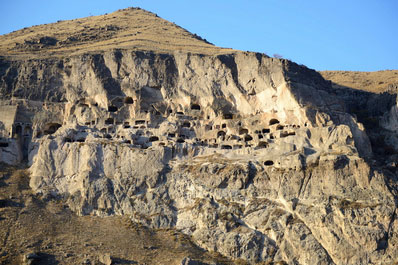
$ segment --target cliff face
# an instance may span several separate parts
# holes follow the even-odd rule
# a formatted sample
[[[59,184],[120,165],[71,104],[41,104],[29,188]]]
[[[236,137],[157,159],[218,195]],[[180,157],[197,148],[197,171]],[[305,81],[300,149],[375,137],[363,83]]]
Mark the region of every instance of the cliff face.
[[[289,61],[270,58],[263,54],[221,50],[208,54],[179,50],[167,51],[142,51],[124,48],[102,51],[22,60],[19,56],[4,56],[0,63],[0,96],[4,105],[16,106],[15,123],[3,122],[2,133],[20,143],[21,157],[28,157],[31,175],[30,185],[33,190],[46,196],[60,196],[66,199],[70,208],[80,215],[126,215],[136,222],[152,228],[175,228],[191,236],[198,245],[232,258],[240,258],[253,262],[263,261],[308,264],[344,264],[385,263],[397,261],[398,223],[396,218],[397,178],[393,171],[375,166],[371,144],[363,126],[350,111],[348,101],[316,72]]]

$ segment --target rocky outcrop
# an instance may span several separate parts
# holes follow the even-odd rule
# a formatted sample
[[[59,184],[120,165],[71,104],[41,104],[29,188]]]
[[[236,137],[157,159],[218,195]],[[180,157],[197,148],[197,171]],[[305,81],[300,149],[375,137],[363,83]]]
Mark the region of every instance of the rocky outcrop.
[[[56,193],[67,197],[70,207],[79,214],[91,214],[104,215],[115,214],[128,215],[135,221],[153,228],[175,228],[192,236],[193,240],[206,249],[216,251],[233,258],[241,258],[253,261],[282,261],[291,262],[295,260],[301,264],[321,264],[325,263],[348,264],[388,262],[396,259],[395,247],[397,243],[396,232],[396,187],[390,185],[396,182],[396,178],[371,169],[364,160],[354,155],[326,154],[292,169],[296,156],[305,161],[304,154],[297,153],[280,158],[292,161],[284,167],[269,165],[262,155],[251,159],[246,156],[229,158],[222,154],[199,156],[190,159],[172,160],[172,150],[166,147],[142,149],[135,149],[125,144],[103,143],[64,143],[57,137],[52,140],[43,140],[32,168],[31,186],[34,190],[44,193]]]
[[[29,160],[31,174],[30,187],[39,194],[63,197],[74,212],[81,215],[126,215],[136,222],[152,228],[174,228],[190,236],[199,246],[235,259],[243,259],[253,263],[262,261],[295,264],[365,264],[390,263],[397,260],[397,178],[394,171],[379,166],[364,126],[358,120],[347,99],[353,96],[336,90],[316,72],[287,60],[274,59],[262,54],[236,51],[228,53],[201,54],[175,50],[171,52],[145,51],[118,48],[94,53],[72,54],[64,58],[56,57],[24,60],[3,58],[0,63],[0,97],[17,111],[12,121],[4,121],[3,134],[14,140],[22,139],[27,133],[29,148],[16,149]]]

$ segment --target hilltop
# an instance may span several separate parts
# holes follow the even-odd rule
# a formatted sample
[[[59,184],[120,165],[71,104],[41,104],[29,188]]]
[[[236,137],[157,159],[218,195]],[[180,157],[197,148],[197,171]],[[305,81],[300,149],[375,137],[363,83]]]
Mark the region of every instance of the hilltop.
[[[165,53],[174,52],[187,52],[205,54],[214,54],[229,53],[233,50],[217,47],[198,36],[152,13],[139,8],[127,8],[109,14],[89,17],[29,27],[0,36],[0,56],[10,56],[16,58],[38,58],[67,56],[118,49],[141,50],[153,51]]]

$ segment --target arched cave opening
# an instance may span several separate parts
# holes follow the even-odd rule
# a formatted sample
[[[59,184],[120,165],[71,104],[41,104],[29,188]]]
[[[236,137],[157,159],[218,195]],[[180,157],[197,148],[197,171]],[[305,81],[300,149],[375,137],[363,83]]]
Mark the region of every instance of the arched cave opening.
[[[149,142],[154,142],[159,140],[159,137],[157,136],[152,136],[149,138]]]
[[[191,126],[190,122],[186,121],[184,121],[182,125],[182,127],[189,128]]]
[[[124,100],[124,104],[133,104],[134,102],[133,98],[131,97],[125,97]]]
[[[26,126],[24,130],[24,134],[27,136],[31,136],[32,135],[32,131],[33,131],[31,127],[32,126]]]
[[[257,147],[260,148],[267,148],[268,147],[268,143],[263,141],[261,141],[259,142]]]
[[[18,125],[14,128],[16,129],[16,133],[17,135],[21,135],[22,133],[22,126],[20,125]]]
[[[225,137],[226,133],[224,131],[220,131],[217,133],[217,137]]]
[[[267,166],[271,166],[275,163],[271,160],[268,160],[264,162],[264,165]]]
[[[279,120],[275,119],[271,119],[269,122],[269,125],[272,125],[280,123]]]
[[[62,125],[58,123],[50,123],[45,126],[44,135],[46,135],[50,134],[50,135],[56,132]]]
[[[248,129],[244,128],[240,128],[239,131],[239,135],[249,134],[248,133]]]
[[[200,110],[201,108],[199,104],[192,104],[191,106],[191,110]]]
[[[246,143],[247,142],[253,140],[252,136],[250,135],[245,135],[244,139]]]

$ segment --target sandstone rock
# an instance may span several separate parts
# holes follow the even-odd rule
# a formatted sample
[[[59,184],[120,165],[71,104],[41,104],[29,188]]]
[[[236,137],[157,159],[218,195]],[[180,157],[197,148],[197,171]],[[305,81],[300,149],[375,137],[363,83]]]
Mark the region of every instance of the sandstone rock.
[[[201,261],[194,260],[188,257],[184,257],[186,258],[182,259],[181,263],[179,264],[184,265],[207,265],[207,263],[199,262]]]
[[[10,115],[0,116],[0,131],[10,145],[0,149],[0,161],[15,165],[23,158],[29,159],[31,176],[30,185],[33,190],[46,196],[63,196],[73,211],[80,215],[126,215],[136,222],[152,228],[176,228],[189,236],[202,248],[220,253],[232,259],[243,259],[249,262],[284,262],[290,264],[372,264],[393,262],[396,258],[397,235],[396,206],[398,190],[396,173],[369,163],[373,153],[366,129],[348,109],[347,104],[356,98],[352,95],[338,94],[317,72],[289,61],[272,58],[262,54],[236,51],[208,53],[204,54],[179,51],[166,52],[128,49],[113,49],[83,54],[72,54],[62,58],[38,58],[24,61],[17,58],[0,58],[0,95],[6,108],[14,110]],[[384,129],[395,128],[396,108],[387,109],[391,112],[375,111],[385,116],[382,123]],[[104,255],[102,263],[112,264],[110,255]],[[392,132],[385,141],[395,143]],[[181,262],[190,263],[196,262],[188,258]],[[363,97],[371,102],[370,96]]]
[[[31,253],[25,254],[23,258],[24,264],[28,265],[32,265],[39,264],[41,259],[41,256],[38,254],[33,252]]]
[[[99,261],[103,264],[105,265],[109,265],[113,264],[113,261],[111,256],[109,255],[111,254],[106,253],[108,254],[105,254],[99,257]]]

